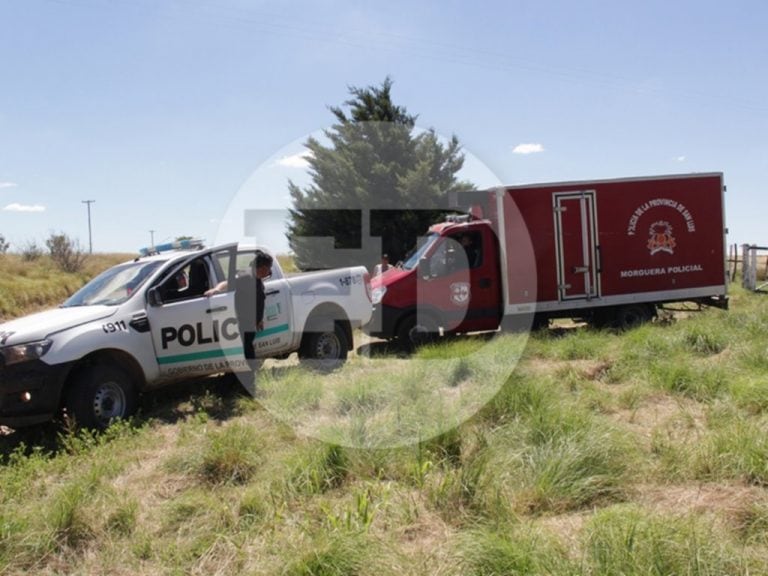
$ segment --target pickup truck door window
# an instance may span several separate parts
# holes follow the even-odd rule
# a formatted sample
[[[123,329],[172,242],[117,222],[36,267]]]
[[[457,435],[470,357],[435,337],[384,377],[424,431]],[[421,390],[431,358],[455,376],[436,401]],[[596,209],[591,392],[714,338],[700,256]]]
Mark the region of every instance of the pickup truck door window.
[[[233,357],[242,356],[242,347],[233,310],[233,293],[229,292],[212,297],[206,297],[203,293],[217,282],[207,255],[189,261],[181,267],[173,269],[156,285],[161,301],[158,305],[149,306],[147,312],[156,356],[161,376],[171,378],[207,374],[225,370]]]

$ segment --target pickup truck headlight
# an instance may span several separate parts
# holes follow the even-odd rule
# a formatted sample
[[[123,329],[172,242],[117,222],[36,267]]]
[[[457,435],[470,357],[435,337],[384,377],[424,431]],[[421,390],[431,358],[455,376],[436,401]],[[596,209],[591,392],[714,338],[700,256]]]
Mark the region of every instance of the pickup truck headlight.
[[[373,305],[378,305],[381,301],[386,293],[387,289],[383,286],[376,288],[372,290],[371,300]]]
[[[2,348],[0,351],[4,359],[5,365],[9,365],[39,359],[49,350],[52,344],[51,340],[46,339],[39,341]]]

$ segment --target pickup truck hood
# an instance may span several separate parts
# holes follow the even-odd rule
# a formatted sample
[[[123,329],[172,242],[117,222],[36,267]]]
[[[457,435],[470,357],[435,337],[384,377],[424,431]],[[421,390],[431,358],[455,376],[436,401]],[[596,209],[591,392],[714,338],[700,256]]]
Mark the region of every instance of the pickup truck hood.
[[[112,316],[119,308],[112,306],[83,306],[52,309],[22,317],[0,324],[0,346],[6,346],[30,342],[42,339],[57,332],[75,327],[83,324]]]

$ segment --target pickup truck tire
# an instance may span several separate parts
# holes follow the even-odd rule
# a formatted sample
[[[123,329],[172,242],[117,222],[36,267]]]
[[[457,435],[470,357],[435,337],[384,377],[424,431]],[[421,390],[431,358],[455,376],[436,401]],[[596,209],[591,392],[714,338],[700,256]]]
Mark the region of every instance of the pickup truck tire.
[[[74,418],[76,425],[80,427],[102,430],[107,428],[112,421],[126,418],[134,414],[138,405],[138,395],[133,383],[127,374],[118,367],[101,364],[96,364],[82,369],[76,374],[67,394],[66,403],[67,414]]]
[[[348,356],[348,344],[345,332],[340,322],[334,320],[332,330],[316,332],[307,332],[304,337],[299,352],[301,363],[311,368],[322,371],[329,371],[340,367],[346,360]]]

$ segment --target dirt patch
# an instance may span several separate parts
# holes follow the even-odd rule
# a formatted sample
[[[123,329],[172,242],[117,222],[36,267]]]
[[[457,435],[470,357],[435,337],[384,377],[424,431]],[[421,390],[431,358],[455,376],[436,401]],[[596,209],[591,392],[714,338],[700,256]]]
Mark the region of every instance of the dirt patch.
[[[668,395],[661,393],[657,393],[644,398],[634,408],[618,409],[611,415],[614,420],[625,426],[640,439],[646,442],[650,442],[655,432],[662,428],[676,437],[689,435],[705,429],[705,417],[702,405],[692,400]]]
[[[669,514],[671,510],[678,516],[695,515],[705,515],[713,517],[727,528],[738,531],[742,529],[746,518],[750,515],[750,511],[758,504],[767,505],[768,499],[763,488],[738,484],[701,484],[697,485],[665,486],[651,485],[638,487],[634,500],[640,505],[663,514]]]
[[[584,525],[593,515],[591,512],[578,512],[570,514],[563,514],[555,516],[542,518],[536,522],[541,527],[558,538],[560,542],[564,545],[570,558],[574,559],[579,558],[582,553],[582,533]]]

